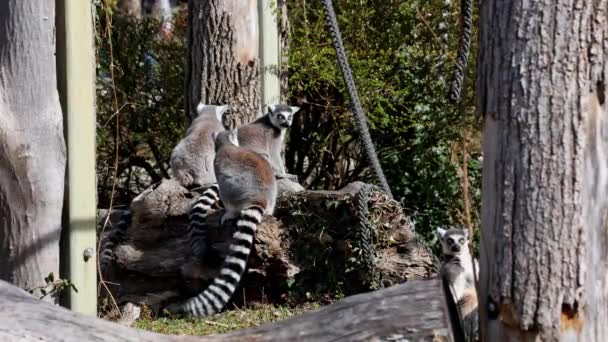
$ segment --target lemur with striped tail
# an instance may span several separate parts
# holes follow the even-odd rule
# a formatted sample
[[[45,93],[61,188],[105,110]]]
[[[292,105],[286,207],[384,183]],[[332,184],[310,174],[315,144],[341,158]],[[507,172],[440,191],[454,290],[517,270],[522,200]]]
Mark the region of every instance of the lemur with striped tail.
[[[225,208],[225,213],[221,220],[222,224],[232,219],[236,219],[236,228],[229,246],[227,255],[218,274],[204,291],[197,295],[188,299],[184,302],[168,306],[166,310],[171,313],[193,316],[208,316],[219,312],[226,306],[236,289],[246,268],[247,262],[252,249],[256,230],[264,215],[273,215],[277,193],[277,184],[272,167],[268,159],[253,151],[239,146],[236,130],[218,133],[216,140],[216,155],[214,163],[214,169],[218,182],[219,196]],[[200,220],[206,225],[205,216]]]
[[[274,104],[268,106],[268,112],[258,119],[237,129],[238,145],[258,153],[270,161],[275,177],[280,178],[286,177],[285,167],[281,155],[286,130],[290,127],[295,113],[299,111],[299,107],[291,106],[284,104]],[[196,257],[204,257],[208,253],[207,228],[203,223],[208,211],[219,199],[217,187],[212,186],[204,191],[202,195],[197,198],[192,205],[189,213],[190,223],[190,247],[192,255]]]

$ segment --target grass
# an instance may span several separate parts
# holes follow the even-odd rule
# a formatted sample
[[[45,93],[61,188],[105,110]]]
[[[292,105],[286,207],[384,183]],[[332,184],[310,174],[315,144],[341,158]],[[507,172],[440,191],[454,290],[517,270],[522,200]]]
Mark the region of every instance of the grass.
[[[312,303],[293,308],[285,306],[276,306],[268,304],[259,305],[255,308],[239,309],[226,311],[210,317],[196,319],[192,318],[182,319],[160,318],[156,319],[144,318],[137,320],[133,327],[165,334],[170,334],[203,335],[224,333],[269,323],[281,320],[313,310],[319,309],[320,305],[316,303]]]

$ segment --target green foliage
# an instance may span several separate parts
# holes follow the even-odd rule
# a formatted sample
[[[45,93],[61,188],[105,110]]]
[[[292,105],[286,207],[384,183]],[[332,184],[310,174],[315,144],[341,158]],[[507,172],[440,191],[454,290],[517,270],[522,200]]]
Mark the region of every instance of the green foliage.
[[[25,290],[31,294],[40,293],[40,299],[44,299],[47,295],[52,297],[57,296],[66,290],[72,288],[75,292],[79,292],[78,291],[75,285],[68,279],[58,278],[60,279],[55,279],[55,275],[52,271],[48,276],[44,278],[45,285],[27,289]]]
[[[362,104],[367,113],[371,131],[385,172],[395,197],[402,201],[407,213],[413,216],[419,235],[431,243],[434,226],[463,222],[463,198],[460,171],[463,156],[456,152],[465,131],[478,132],[479,125],[472,115],[474,99],[473,91],[474,65],[471,58],[463,103],[457,106],[448,102],[447,95],[459,39],[459,9],[437,0],[398,1],[368,0],[359,1],[335,0],[334,4]],[[338,188],[356,179],[375,181],[368,171],[354,126],[345,87],[328,31],[325,26],[322,2],[290,2],[289,12],[291,28],[289,58],[289,85],[292,100],[301,103],[303,110],[294,122],[286,155],[289,171],[300,175],[311,188]],[[468,170],[474,223],[477,223],[481,166],[478,160],[479,153],[477,149],[470,152]],[[448,23],[447,41],[443,41],[438,28],[441,21]],[[442,20],[442,11],[448,16]],[[476,56],[474,46],[471,56]]]
[[[118,15],[106,16],[106,12],[113,9],[99,5],[98,10],[97,31],[97,121],[98,125],[97,144],[99,205],[104,207],[109,204],[116,158],[117,134],[118,142],[117,194],[114,203],[127,204],[132,197],[154,182],[168,176],[168,161],[171,151],[183,134],[186,120],[184,109],[184,72],[186,49],[186,13],[182,10],[175,17],[173,34],[169,37],[160,35],[161,20],[151,17],[140,19]]]

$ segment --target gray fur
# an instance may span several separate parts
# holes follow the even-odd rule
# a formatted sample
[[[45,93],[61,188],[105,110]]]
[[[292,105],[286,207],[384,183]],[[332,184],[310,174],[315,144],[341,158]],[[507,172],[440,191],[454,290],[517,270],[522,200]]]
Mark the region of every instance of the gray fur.
[[[226,130],[222,123],[222,116],[229,106],[223,106],[207,105],[200,103],[197,107],[198,116],[192,123],[188,129],[185,136],[177,145],[172,152],[170,160],[170,165],[174,176],[184,187],[199,186],[216,183],[215,173],[213,167],[213,161],[215,157],[215,152],[213,134]]]
[[[251,149],[266,157],[270,161],[275,175],[279,178],[286,178],[286,172],[284,163],[281,154],[286,130],[291,126],[294,114],[299,111],[299,107],[285,105],[283,104],[277,104],[273,105],[269,105],[269,110],[267,114],[251,123],[238,128],[238,139],[240,146]]]
[[[475,277],[474,272],[478,274],[478,267],[477,260],[473,259],[468,248],[468,234],[466,230],[454,228],[447,229],[437,228],[437,236],[441,244],[443,253],[447,260],[442,266],[441,271],[442,276],[449,284],[456,302],[460,301],[465,289],[475,288]]]
[[[244,149],[235,147],[244,147],[239,133],[240,129],[238,131],[234,130],[219,133],[216,140],[216,148],[218,155],[214,164],[219,186],[220,197],[226,209],[226,213],[222,219],[223,221],[237,217],[239,213],[251,203],[252,199],[258,202],[267,202],[266,208],[264,214],[269,215],[273,215],[277,194],[277,185],[274,177],[260,177],[260,173],[271,171],[272,167],[269,163],[266,158],[258,160],[259,165],[252,165],[248,163],[244,163],[238,156],[243,153]],[[262,181],[263,178],[267,181],[272,178],[272,182],[268,185]],[[271,168],[267,171],[265,165],[271,166]],[[266,157],[259,154],[255,154],[259,157]]]

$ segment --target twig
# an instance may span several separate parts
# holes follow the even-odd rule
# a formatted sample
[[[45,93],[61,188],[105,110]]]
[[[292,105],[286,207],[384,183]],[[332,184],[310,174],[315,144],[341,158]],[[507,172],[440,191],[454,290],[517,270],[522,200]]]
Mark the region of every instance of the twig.
[[[106,21],[106,36],[108,40],[109,47],[110,69],[110,73],[115,111],[116,125],[116,135],[115,140],[116,144],[115,149],[115,158],[112,189],[110,196],[109,210],[103,225],[99,237],[103,236],[112,213],[113,207],[114,196],[116,189],[118,165],[120,136],[120,115],[118,115],[122,107],[119,107],[116,89],[114,69],[113,46],[111,32],[112,15],[111,14],[109,0],[105,0],[103,4]],[[101,239],[99,239],[97,247],[97,270],[100,285],[104,287],[109,296],[121,319],[124,317],[116,301],[103,278],[101,270],[100,259]]]

